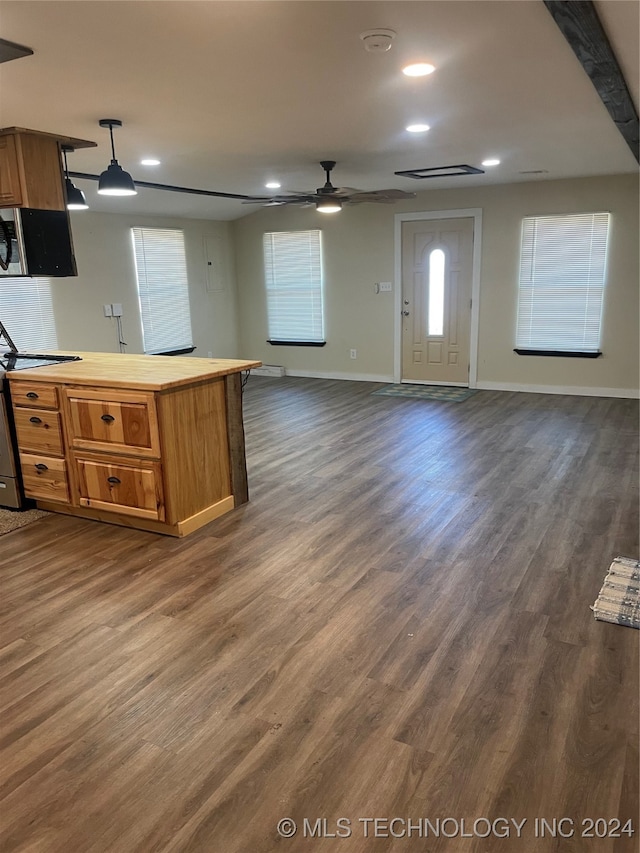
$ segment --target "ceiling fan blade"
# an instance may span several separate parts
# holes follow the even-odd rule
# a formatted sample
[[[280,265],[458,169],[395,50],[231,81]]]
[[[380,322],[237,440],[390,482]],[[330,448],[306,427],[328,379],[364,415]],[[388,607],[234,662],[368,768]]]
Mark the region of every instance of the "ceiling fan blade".
[[[393,189],[380,190],[356,193],[349,198],[349,202],[357,203],[368,202],[389,202],[416,197],[416,193]]]
[[[297,195],[282,195],[269,197],[261,196],[250,197],[241,203],[246,204],[260,204],[263,206],[279,206],[289,204],[301,204],[315,201],[315,197],[311,194],[299,194]]]

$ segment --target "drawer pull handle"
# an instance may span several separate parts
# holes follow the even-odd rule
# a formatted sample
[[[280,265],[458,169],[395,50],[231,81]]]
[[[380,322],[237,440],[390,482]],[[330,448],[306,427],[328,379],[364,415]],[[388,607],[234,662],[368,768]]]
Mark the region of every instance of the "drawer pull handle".
[[[35,392],[31,391],[26,394],[26,397],[30,399],[38,399],[39,397],[39,395]]]
[[[115,420],[114,416],[113,416],[109,414],[102,414],[101,419],[107,423],[111,423]]]
[[[29,419],[31,423],[37,424],[41,424],[42,423],[42,419],[36,416],[34,416]]]
[[[46,464],[42,463],[36,463],[34,467],[39,471],[46,471],[48,470],[48,466]]]
[[[111,484],[120,484],[121,480],[115,476],[111,476],[107,478],[107,482]]]

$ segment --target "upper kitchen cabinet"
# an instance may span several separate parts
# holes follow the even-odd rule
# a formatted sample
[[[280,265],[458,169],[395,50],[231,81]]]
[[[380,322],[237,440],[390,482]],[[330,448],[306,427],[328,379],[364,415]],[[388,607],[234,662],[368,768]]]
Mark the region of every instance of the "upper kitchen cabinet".
[[[96,143],[53,134],[13,127],[0,130],[0,208],[22,207],[43,210],[66,210],[66,203],[64,185],[64,175],[60,152],[61,145],[67,145],[71,148],[92,147]]]

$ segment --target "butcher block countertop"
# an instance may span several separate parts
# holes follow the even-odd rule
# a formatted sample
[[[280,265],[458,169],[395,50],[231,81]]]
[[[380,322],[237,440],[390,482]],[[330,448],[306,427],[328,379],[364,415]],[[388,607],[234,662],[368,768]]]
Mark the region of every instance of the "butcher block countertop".
[[[6,376],[11,380],[42,382],[58,382],[68,384],[154,391],[162,391],[236,373],[260,366],[262,362],[236,359],[218,359],[114,353],[79,352],[62,352],[54,354],[79,355],[82,360],[11,371]]]

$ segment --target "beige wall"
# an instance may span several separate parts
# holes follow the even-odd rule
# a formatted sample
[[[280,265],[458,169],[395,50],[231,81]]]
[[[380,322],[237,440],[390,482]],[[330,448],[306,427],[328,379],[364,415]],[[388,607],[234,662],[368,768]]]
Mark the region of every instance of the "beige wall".
[[[228,222],[94,213],[88,211],[71,213],[72,232],[78,268],[78,278],[53,279],[52,290],[58,340],[60,349],[95,351],[117,351],[118,346],[115,321],[104,317],[102,304],[118,302],[123,304],[123,331],[128,353],[140,353],[143,349],[133,253],[130,232],[134,225],[184,230],[193,336],[194,356],[207,357],[209,351],[216,357],[234,357],[238,356],[234,256]],[[210,286],[205,259],[205,237],[214,251],[214,268]]]
[[[315,210],[290,207],[264,209],[232,224],[235,237],[241,354],[308,374],[389,378],[393,376],[395,311],[393,293],[374,294],[374,282],[394,280],[394,214],[410,212],[481,208],[483,216],[479,319],[478,386],[570,389],[580,393],[638,389],[638,178],[631,174],[611,177],[526,183],[467,189],[421,191],[416,199],[392,205],[367,205],[348,207],[335,216],[318,214]],[[513,353],[517,304],[517,289],[521,220],[526,215],[604,211],[611,211],[612,221],[602,341],[603,358],[595,359],[520,357]],[[271,230],[294,230],[322,228],[325,264],[326,348],[273,347],[265,342],[268,336],[263,278],[262,233]],[[355,361],[348,358],[351,347],[359,352]]]

